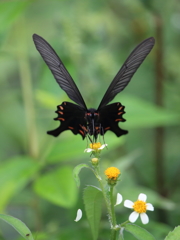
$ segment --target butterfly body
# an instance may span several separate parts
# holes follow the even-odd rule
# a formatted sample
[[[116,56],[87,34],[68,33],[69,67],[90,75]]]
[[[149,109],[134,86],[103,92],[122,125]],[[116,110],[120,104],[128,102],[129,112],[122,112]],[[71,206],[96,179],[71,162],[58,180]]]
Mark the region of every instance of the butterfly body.
[[[137,46],[131,53],[112,81],[102,99],[97,109],[91,108],[87,109],[86,105],[75,83],[63,64],[61,60],[56,53],[52,47],[41,37],[35,34],[34,33],[33,38],[36,47],[39,52],[54,76],[54,77],[59,85],[76,104],[69,102],[64,102],[60,105],[57,106],[57,111],[55,112],[59,115],[54,119],[60,121],[60,126],[54,130],[46,132],[56,137],[61,133],[66,130],[71,130],[75,135],[80,134],[83,139],[87,136],[93,136],[96,142],[98,135],[104,135],[107,131],[111,131],[115,133],[117,137],[128,133],[128,131],[121,129],[117,123],[122,122],[126,121],[123,117],[125,107],[118,102],[117,103],[107,104],[112,101],[116,95],[124,89],[128,84],[136,71],[154,46],[155,42],[154,38],[150,38],[146,39]]]

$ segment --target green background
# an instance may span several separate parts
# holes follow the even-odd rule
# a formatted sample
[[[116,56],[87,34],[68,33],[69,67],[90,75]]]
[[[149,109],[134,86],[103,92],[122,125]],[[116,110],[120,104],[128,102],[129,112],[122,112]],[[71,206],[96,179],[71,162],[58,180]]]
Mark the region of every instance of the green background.
[[[119,167],[122,173],[121,181],[115,189],[122,194],[124,199],[136,200],[139,193],[144,192],[148,197],[148,201],[154,205],[156,211],[148,213],[151,222],[144,227],[158,239],[164,239],[168,232],[178,225],[180,220],[180,209],[178,205],[180,197],[180,163],[179,159],[180,137],[180,25],[180,5],[178,1],[126,0],[99,1],[89,0],[83,1],[78,0],[4,1],[0,0],[0,95],[1,99],[0,112],[0,212],[8,214],[21,219],[33,232],[36,239],[66,240],[85,239],[92,239],[85,214],[80,222],[74,223],[77,209],[81,208],[84,212],[82,197],[84,186],[93,184],[98,186],[97,181],[89,170],[85,169],[80,173],[81,181],[81,186],[78,190],[72,175],[73,168],[79,163],[89,163],[89,154],[83,152],[87,146],[87,142],[82,140],[80,135],[75,136],[69,131],[64,132],[57,138],[47,135],[46,131],[56,128],[59,123],[54,121],[56,106],[69,99],[63,90],[59,88],[51,73],[36,50],[32,40],[32,34],[36,33],[46,39],[55,49],[78,86],[88,107],[97,108],[102,97],[113,78],[134,47],[146,38],[153,36],[156,40],[156,45],[124,91],[117,96],[113,102],[120,101],[125,107],[125,123],[120,123],[120,127],[129,131],[128,135],[118,138],[112,132],[105,134],[105,141],[108,145],[108,150],[104,149],[101,160],[102,173],[107,167],[115,166]],[[19,235],[9,226],[4,223],[0,223],[0,239],[19,239]],[[101,221],[99,239],[109,239],[109,228],[106,210],[103,205],[103,213]],[[126,221],[131,211],[124,208],[122,204],[116,207],[118,223]],[[127,234],[125,239],[135,239]],[[142,227],[140,219],[136,222]]]

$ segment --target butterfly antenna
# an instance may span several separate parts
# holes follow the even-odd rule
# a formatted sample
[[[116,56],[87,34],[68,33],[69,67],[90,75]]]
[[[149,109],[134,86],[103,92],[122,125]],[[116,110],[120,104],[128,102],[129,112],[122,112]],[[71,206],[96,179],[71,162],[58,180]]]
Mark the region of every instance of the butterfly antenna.
[[[104,145],[105,143],[104,134],[104,130],[102,126],[101,128],[103,140]]]
[[[101,128],[102,130],[103,142],[105,145],[105,135],[104,137],[105,133],[104,135],[104,130],[102,126]],[[106,148],[107,149],[108,149],[107,145]]]
[[[91,137],[90,137],[88,133],[88,137],[91,143],[93,143],[93,141]]]
[[[102,128],[100,123],[99,128],[99,142],[101,142],[101,130]]]
[[[87,144],[86,148],[88,148],[88,135],[86,135],[86,140]]]
[[[95,132],[94,119],[92,119],[92,123],[93,133],[93,142],[96,142],[95,136]]]

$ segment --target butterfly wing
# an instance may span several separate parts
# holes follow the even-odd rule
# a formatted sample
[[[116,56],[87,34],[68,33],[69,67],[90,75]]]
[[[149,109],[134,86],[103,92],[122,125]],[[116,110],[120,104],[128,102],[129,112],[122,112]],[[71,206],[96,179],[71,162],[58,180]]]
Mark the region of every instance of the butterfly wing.
[[[150,37],[139,44],[131,53],[111,83],[106,92],[98,108],[98,110],[99,110],[113,100],[113,98],[127,86],[130,81],[132,77],[139,67],[149,53],[153,47],[155,43],[155,39],[152,37]]]
[[[77,103],[82,108],[87,111],[87,108],[85,103],[75,83],[63,64],[61,60],[56,53],[49,43],[48,43],[41,37],[35,34],[33,36],[33,40],[37,50],[38,50],[44,60],[54,76],[54,77],[61,88],[66,92],[70,99]]]
[[[54,130],[50,131],[47,132],[47,133],[56,137],[61,133],[66,130],[71,130],[75,135],[80,134],[82,137],[84,139],[87,133],[87,123],[85,119],[85,111],[79,106],[75,104],[68,102],[63,102],[61,105],[57,106],[57,110],[56,112],[58,115],[58,117],[53,120],[59,120],[61,123],[59,127]]]
[[[112,103],[114,104],[110,104],[104,107],[99,110],[99,122],[101,126],[101,129],[100,134],[103,135],[109,130],[115,133],[117,137],[121,137],[120,136],[128,133],[128,131],[121,129],[118,125],[119,122],[122,122],[127,121],[123,118],[124,110],[124,106],[119,103]]]

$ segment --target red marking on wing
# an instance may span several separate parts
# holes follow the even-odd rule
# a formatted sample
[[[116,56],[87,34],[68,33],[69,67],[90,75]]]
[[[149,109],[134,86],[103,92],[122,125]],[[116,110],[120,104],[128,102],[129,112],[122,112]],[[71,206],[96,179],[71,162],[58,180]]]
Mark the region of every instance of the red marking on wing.
[[[86,127],[81,125],[81,124],[78,125],[86,132],[88,132],[87,128]]]
[[[57,112],[60,113],[61,115],[65,114],[63,112],[59,111]]]
[[[81,130],[78,131],[83,135],[84,135],[84,132]]]
[[[65,121],[65,119],[63,118],[58,118],[58,120]]]
[[[123,112],[119,112],[118,115],[124,114],[123,113]]]
[[[72,130],[74,129],[74,128],[70,126],[67,127]]]
[[[117,119],[114,121],[118,122],[116,121],[121,121],[123,119]]]

